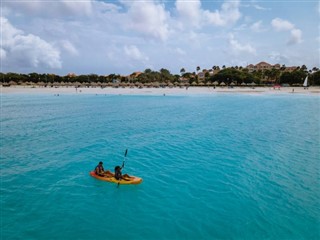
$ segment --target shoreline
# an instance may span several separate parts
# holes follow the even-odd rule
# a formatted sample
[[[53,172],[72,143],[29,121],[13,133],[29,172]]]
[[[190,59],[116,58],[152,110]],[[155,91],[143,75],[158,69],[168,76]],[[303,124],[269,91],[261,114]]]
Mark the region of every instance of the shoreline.
[[[0,91],[1,95],[4,94],[52,94],[56,95],[67,94],[91,94],[118,95],[195,95],[228,94],[295,94],[320,95],[320,86],[312,87],[308,87],[306,90],[302,87],[282,87],[279,89],[275,89],[272,87],[235,87],[231,88],[225,87],[215,87],[217,88],[209,87],[184,87],[182,88],[178,87],[168,88],[170,87],[162,88],[131,88],[127,87],[123,88],[121,87],[117,88],[109,87],[102,88],[98,87],[89,87],[91,88],[84,87],[80,88],[70,87],[48,87],[16,86],[5,87],[1,86]]]

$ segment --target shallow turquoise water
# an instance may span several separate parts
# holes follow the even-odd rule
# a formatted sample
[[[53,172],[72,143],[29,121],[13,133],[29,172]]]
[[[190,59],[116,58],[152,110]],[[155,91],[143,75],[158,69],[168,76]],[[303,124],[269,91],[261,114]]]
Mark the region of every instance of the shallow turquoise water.
[[[320,152],[319,97],[302,95],[241,95],[183,96],[140,96],[62,95],[58,97],[50,95],[40,95],[2,94],[1,99],[1,239],[209,239],[320,239],[320,172],[319,161]],[[119,186],[94,179],[88,174],[99,161],[104,161],[105,168],[111,168],[122,163],[125,148],[129,150],[124,172],[142,177],[144,181],[139,185]]]

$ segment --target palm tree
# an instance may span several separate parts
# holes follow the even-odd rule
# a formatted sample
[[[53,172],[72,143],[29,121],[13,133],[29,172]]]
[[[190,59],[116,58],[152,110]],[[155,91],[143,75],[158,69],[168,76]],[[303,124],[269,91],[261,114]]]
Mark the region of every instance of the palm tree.
[[[147,74],[152,72],[153,71],[149,68],[148,69],[144,69],[146,70],[143,72]]]
[[[197,66],[196,70],[198,71],[196,72],[199,72],[201,68],[199,67],[201,66]]]
[[[180,68],[182,69],[180,71],[181,75],[186,72],[184,68]]]
[[[307,72],[307,68],[306,65],[302,65],[301,68],[304,72]]]

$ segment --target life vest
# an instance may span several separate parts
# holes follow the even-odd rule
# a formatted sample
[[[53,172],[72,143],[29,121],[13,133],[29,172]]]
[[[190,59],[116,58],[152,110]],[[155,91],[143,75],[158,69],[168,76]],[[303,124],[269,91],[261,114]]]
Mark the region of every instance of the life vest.
[[[94,172],[95,170],[95,174],[101,174],[99,173],[104,172],[104,170],[103,166],[98,164],[95,168]],[[99,169],[99,171],[96,170]]]
[[[116,166],[115,169],[115,176],[114,177],[118,180],[120,180],[122,176],[121,169],[119,166]]]

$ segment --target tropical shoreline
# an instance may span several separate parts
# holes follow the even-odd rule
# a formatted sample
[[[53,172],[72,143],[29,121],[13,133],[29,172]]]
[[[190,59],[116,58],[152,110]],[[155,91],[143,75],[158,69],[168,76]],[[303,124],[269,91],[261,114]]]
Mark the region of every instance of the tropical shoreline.
[[[320,86],[312,87],[308,87],[306,90],[302,87],[283,87],[279,88],[267,87],[235,87],[231,88],[225,87],[191,87],[153,88],[131,88],[127,87],[123,88],[119,88],[107,87],[103,88],[95,87],[83,87],[79,88],[71,87],[44,87],[22,86],[14,86],[6,87],[0,86],[0,94],[51,94],[55,95],[70,94],[93,94],[116,95],[196,95],[200,94],[204,95],[213,94],[290,94],[297,94],[320,95]]]

